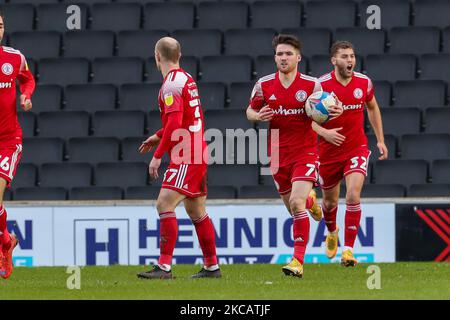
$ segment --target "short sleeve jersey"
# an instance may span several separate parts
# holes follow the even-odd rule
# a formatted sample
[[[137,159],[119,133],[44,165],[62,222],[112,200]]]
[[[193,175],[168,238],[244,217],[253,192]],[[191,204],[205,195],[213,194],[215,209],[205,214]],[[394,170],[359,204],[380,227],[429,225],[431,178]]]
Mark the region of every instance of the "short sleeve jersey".
[[[22,130],[17,118],[16,95],[16,80],[28,86],[28,90],[32,92],[34,89],[34,79],[28,68],[25,58],[19,51],[9,47],[0,46],[0,143],[8,143],[10,142],[18,144],[22,143]]]
[[[317,154],[317,134],[311,129],[311,119],[306,115],[304,107],[306,99],[313,93],[321,90],[320,84],[316,78],[297,73],[296,77],[292,84],[286,89],[279,80],[279,72],[260,78],[256,83],[251,94],[250,107],[258,112],[263,106],[268,105],[274,112],[274,116],[270,123],[270,135],[274,135],[272,130],[278,130],[279,137],[279,141],[272,144],[269,137],[269,149],[273,152],[278,150],[279,154],[279,163],[280,167],[299,161],[305,156]]]
[[[191,152],[191,163],[204,163],[203,158],[203,154],[207,147],[204,137],[204,117],[201,103],[196,83],[191,76],[182,69],[177,69],[169,72],[164,79],[163,83],[160,90],[158,99],[162,122],[164,128],[167,121],[167,114],[178,111],[183,113],[182,124],[181,128],[184,129],[178,140],[173,141],[169,151],[169,155],[176,144],[180,147],[181,152],[176,154],[182,157],[185,151]]]
[[[318,78],[324,91],[329,92],[334,92],[343,105],[344,111],[339,117],[333,119],[322,125],[326,129],[343,127],[339,132],[347,138],[341,146],[335,146],[327,142],[321,138],[319,142],[319,151],[320,163],[326,163],[346,158],[355,149],[362,147],[367,147],[367,138],[364,131],[364,109],[365,103],[371,101],[374,96],[374,91],[372,82],[369,77],[358,72],[354,72],[351,80],[346,86],[337,81],[334,70],[333,71]]]

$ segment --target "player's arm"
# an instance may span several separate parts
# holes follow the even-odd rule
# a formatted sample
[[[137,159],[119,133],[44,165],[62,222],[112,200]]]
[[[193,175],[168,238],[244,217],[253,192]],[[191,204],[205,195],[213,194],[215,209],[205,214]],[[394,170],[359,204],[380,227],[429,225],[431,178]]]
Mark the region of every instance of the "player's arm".
[[[384,137],[382,122],[381,114],[380,109],[374,95],[370,101],[366,101],[368,116],[369,121],[374,131],[377,141],[377,145],[380,155],[379,160],[383,160],[387,159],[388,155],[388,150],[385,144]]]
[[[263,107],[258,111],[254,109],[253,109],[251,105],[249,105],[246,111],[247,119],[250,121],[254,122],[258,122],[262,121],[264,122],[272,120],[273,116],[273,110],[268,106],[267,105]]]
[[[344,141],[345,141],[346,137],[338,132],[338,131],[342,130],[342,127],[336,128],[327,129],[321,126],[313,120],[311,124],[313,130],[320,136],[328,142],[336,146],[341,146]]]
[[[20,92],[21,90],[20,102],[21,108],[25,111],[29,111],[32,107],[31,97],[35,89],[35,81],[33,76],[28,67],[25,57],[20,53],[21,59],[21,64],[19,72],[17,78],[19,82]]]
[[[252,91],[249,105],[246,110],[246,115],[248,120],[252,122],[269,121],[273,118],[273,111],[267,104],[265,100],[260,80],[258,80],[255,85]]]

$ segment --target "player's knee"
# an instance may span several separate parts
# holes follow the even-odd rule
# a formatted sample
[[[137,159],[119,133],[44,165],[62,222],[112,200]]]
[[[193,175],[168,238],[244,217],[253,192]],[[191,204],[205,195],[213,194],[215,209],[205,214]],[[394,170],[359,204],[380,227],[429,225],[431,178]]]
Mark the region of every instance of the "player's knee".
[[[324,207],[330,210],[338,206],[338,200],[334,199],[325,199],[324,197],[322,204],[323,202]]]
[[[166,198],[162,197],[158,197],[156,205],[158,213],[160,213],[174,211],[174,208],[172,204]]]
[[[354,189],[348,189],[347,191],[346,198],[346,202],[349,203],[359,203],[360,201],[360,193],[358,190]]]
[[[295,213],[305,209],[306,205],[306,200],[301,198],[292,198],[290,199],[289,200],[289,205],[292,213]]]

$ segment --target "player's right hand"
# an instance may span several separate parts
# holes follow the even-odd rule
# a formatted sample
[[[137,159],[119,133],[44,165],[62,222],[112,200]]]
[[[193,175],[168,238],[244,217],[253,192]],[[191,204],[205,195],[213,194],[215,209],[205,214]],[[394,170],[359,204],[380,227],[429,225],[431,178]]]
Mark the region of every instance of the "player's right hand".
[[[343,129],[344,128],[340,127],[338,128],[327,129],[327,130],[323,132],[322,137],[328,142],[336,146],[341,146],[344,141],[345,141],[346,137],[339,133],[337,132]]]
[[[272,109],[267,105],[260,109],[260,110],[258,113],[258,121],[266,122],[272,120],[274,113],[273,109]]]
[[[24,112],[25,111],[30,111],[28,110],[32,109],[32,103],[30,99],[28,99],[26,95],[22,94],[20,97],[20,105]]]
[[[144,154],[149,152],[158,144],[161,139],[157,135],[153,135],[149,137],[149,138],[142,142],[141,146],[139,148],[139,153]]]

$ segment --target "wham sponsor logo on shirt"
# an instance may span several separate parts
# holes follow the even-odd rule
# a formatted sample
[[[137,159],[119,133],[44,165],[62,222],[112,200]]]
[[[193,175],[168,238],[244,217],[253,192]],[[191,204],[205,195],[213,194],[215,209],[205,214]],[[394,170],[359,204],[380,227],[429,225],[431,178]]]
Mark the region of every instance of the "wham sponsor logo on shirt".
[[[0,82],[0,89],[3,89],[12,88],[12,83],[10,82]]]
[[[285,115],[285,116],[289,115],[293,115],[302,114],[305,112],[304,109],[305,108],[291,109],[286,109],[282,106],[280,105],[278,109],[274,109],[274,114],[277,115]]]

